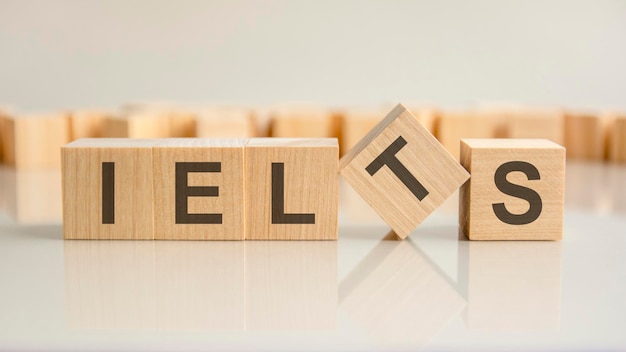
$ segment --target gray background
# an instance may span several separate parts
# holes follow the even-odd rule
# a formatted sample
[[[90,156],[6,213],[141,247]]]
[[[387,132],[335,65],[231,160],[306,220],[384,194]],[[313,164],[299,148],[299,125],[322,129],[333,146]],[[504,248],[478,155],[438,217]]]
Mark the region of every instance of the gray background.
[[[564,105],[569,107],[626,108],[626,1],[435,1],[423,2],[379,1],[94,1],[64,0],[60,1],[0,1],[0,103],[27,109],[115,106],[126,101],[162,100],[267,104],[288,101],[306,101],[332,105],[376,104],[396,100],[431,103],[443,106],[464,106],[477,102],[497,102],[512,101],[536,105]]]

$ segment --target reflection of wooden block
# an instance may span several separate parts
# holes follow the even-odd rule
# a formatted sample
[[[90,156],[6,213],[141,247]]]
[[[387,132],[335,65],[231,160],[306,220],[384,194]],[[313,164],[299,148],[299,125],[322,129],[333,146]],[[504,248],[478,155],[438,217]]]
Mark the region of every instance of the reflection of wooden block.
[[[626,115],[615,115],[611,121],[611,125],[609,137],[609,159],[614,162],[626,163]]]
[[[217,108],[205,108],[197,111],[196,132],[197,137],[241,138],[255,137],[256,133],[256,127],[253,114],[250,110],[243,108],[237,108],[219,107]]]
[[[156,142],[149,140],[115,139],[81,139],[63,146],[62,151],[63,208],[64,239],[153,239],[153,176],[152,147]]]
[[[585,113],[568,113],[565,115],[564,138],[564,145],[566,149],[567,158],[585,159],[594,160],[603,160],[605,156],[607,131],[605,120],[599,114]]]
[[[430,214],[470,177],[468,173],[462,168],[425,127],[418,123],[415,117],[402,105],[398,105],[377,126],[340,160],[340,173],[352,186],[377,212],[401,238],[405,238]]]
[[[2,123],[4,162],[19,169],[60,168],[60,157],[59,148],[69,141],[69,123],[67,114],[63,113],[45,114],[22,116],[7,116],[2,119]]]
[[[497,331],[543,330],[558,330],[560,326],[561,276],[561,243],[520,242],[470,242],[468,252],[468,290],[467,327],[472,330]]]
[[[62,220],[62,216],[61,175],[60,170],[55,169],[37,170],[18,170],[11,168],[2,168],[3,179],[0,184],[0,192],[7,213],[19,224],[59,224]]]
[[[217,242],[201,242],[179,241],[169,242],[156,241],[154,245],[156,291],[151,293],[156,297],[157,312],[156,316],[157,328],[161,330],[202,330],[206,331],[245,330],[244,255],[244,242],[223,241]]]
[[[247,141],[242,139],[166,139],[157,144],[153,150],[153,155],[155,214],[155,239],[192,240],[244,240],[244,147]]]
[[[77,111],[72,111],[70,115],[70,140],[74,140],[82,138],[98,138],[103,137],[103,133],[104,123],[107,116],[112,116],[113,113],[103,111],[91,110],[79,110]]]
[[[257,138],[249,141],[245,149],[246,209],[246,240],[337,240],[338,183],[337,170],[338,144],[336,139],[293,139]]]
[[[463,138],[492,138],[497,136],[500,122],[500,116],[494,112],[476,111],[448,111],[441,114],[436,122],[436,134],[438,139],[448,152],[458,160],[459,156],[460,140]]]
[[[337,241],[305,241],[285,242],[247,241],[245,245],[246,258],[245,262],[246,284],[246,329],[253,330],[334,330],[337,325],[337,301],[338,297],[337,272]]]
[[[564,145],[564,111],[557,109],[522,109],[512,110],[507,117],[507,132],[506,137],[517,139],[548,139],[560,145]]]
[[[100,329],[127,330],[152,330],[156,328],[156,318],[162,307],[156,305],[155,284],[155,260],[154,243],[149,241],[66,241],[63,243],[65,290],[65,300],[68,327],[72,329],[96,330]]]
[[[294,106],[292,107],[281,107],[274,109],[271,113],[272,122],[271,123],[271,131],[273,137],[305,138],[325,138],[332,137],[339,138],[340,134],[340,116],[326,109],[315,107]]]
[[[109,138],[166,138],[170,136],[170,118],[167,113],[150,111],[143,111],[121,116],[109,116],[104,120],[103,136]]]
[[[557,240],[562,238],[564,198],[565,148],[547,140],[501,139],[464,139],[461,144],[461,163],[472,174],[471,179],[461,189],[459,222],[465,234],[471,240]]]

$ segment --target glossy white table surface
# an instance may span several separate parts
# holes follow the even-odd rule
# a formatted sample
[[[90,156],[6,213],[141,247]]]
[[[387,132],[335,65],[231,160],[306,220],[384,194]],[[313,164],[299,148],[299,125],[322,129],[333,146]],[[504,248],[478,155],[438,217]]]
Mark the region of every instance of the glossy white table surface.
[[[240,242],[62,241],[59,178],[58,172],[17,172],[2,167],[0,174],[2,214],[0,218],[0,349],[61,350],[207,350],[390,350],[394,349],[553,350],[626,350],[626,166],[569,162],[567,172],[564,240],[556,242],[470,242],[458,237],[456,193],[404,242],[386,238],[389,230],[348,187],[341,186],[339,240],[330,242]]]

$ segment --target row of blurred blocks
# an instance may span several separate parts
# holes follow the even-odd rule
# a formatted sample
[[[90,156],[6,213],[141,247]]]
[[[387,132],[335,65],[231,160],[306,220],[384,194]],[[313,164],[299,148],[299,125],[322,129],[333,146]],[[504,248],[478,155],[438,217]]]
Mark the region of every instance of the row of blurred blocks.
[[[124,106],[116,112],[82,110],[45,114],[23,114],[0,111],[0,161],[17,168],[58,168],[60,164],[59,147],[72,140],[89,137],[144,138],[199,137],[247,138],[252,137],[335,137],[339,139],[341,155],[349,150],[388,113],[390,106],[367,109],[361,108],[332,109],[306,105],[283,105],[270,108],[250,108],[230,106],[220,106],[197,108],[164,104],[138,104]],[[545,138],[567,147],[567,158],[626,162],[626,113],[571,112],[561,109],[546,109],[511,107],[481,107],[455,111],[424,107],[415,107],[410,110],[426,128],[431,131],[450,153],[459,160],[459,142],[461,138]]]

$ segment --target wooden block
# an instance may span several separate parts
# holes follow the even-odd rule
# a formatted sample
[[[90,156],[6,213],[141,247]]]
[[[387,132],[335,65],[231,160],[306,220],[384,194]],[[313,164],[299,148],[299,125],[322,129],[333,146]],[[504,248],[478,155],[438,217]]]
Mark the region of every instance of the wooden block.
[[[593,160],[604,160],[605,156],[607,139],[607,122],[601,115],[590,112],[567,112],[564,118],[565,123],[564,130],[564,145],[566,149],[567,158]]]
[[[492,331],[508,331],[517,333],[521,330],[542,331],[540,330],[556,331],[560,328],[561,312],[561,280],[562,242],[538,242],[534,241],[518,242],[507,242],[503,241],[483,242],[472,241],[468,245],[468,262],[464,263],[468,269],[468,303],[466,313],[466,323],[469,330]]]
[[[114,139],[81,139],[63,146],[62,151],[63,208],[64,239],[153,239],[154,212],[152,147],[157,143],[151,140]]]
[[[246,329],[250,331],[269,330],[335,330],[337,326],[337,303],[338,299],[337,264],[337,241],[246,241],[245,246],[246,258],[245,262],[246,314]]]
[[[162,125],[165,119],[169,120],[169,128],[166,132],[165,127],[161,130],[152,130],[152,135],[145,137],[133,137],[136,138],[160,138],[164,137],[179,138],[184,138],[195,137],[196,121],[196,113],[190,109],[171,102],[136,102],[124,104],[121,108],[122,115],[131,116],[152,116],[157,118]],[[119,135],[112,135],[106,137],[125,137],[118,132],[112,132]],[[118,129],[123,134],[124,128],[120,126]]]
[[[195,133],[197,137],[242,138],[254,137],[256,134],[256,126],[253,113],[251,110],[245,108],[227,107],[215,107],[213,108],[206,108],[195,110],[197,114],[196,128]]]
[[[613,114],[611,124],[609,135],[609,160],[619,163],[626,163],[626,115],[620,114]]]
[[[67,113],[52,113],[50,114],[42,114],[6,116],[2,119],[2,140],[5,163],[19,169],[33,169],[60,168],[60,155],[59,150],[61,146],[69,141],[69,121]]]
[[[338,228],[337,220],[338,214],[338,179],[337,172],[338,144],[336,139],[310,139],[256,138],[250,140],[245,149],[246,209],[246,240],[336,240]]]
[[[517,139],[547,139],[560,145],[564,145],[564,111],[559,109],[529,109],[522,108],[515,110],[511,110],[507,118],[507,130],[506,137]]]
[[[469,175],[424,126],[417,122],[416,118],[400,103],[377,126],[340,160],[339,172],[401,238],[405,238],[430,214],[470,177]]]
[[[558,240],[562,238],[564,201],[565,148],[547,140],[517,139],[464,139],[461,143],[461,163],[472,175],[470,180],[461,189],[460,195],[459,222],[464,233],[470,240]]]
[[[271,114],[271,132],[273,137],[304,138],[340,138],[340,131],[341,117],[337,114],[327,109],[313,106],[283,106],[274,108]]]
[[[170,121],[170,126],[169,137],[176,138],[185,138],[196,137],[196,120],[197,116],[194,112],[183,109],[172,109],[167,111]]]
[[[456,160],[459,160],[459,146],[461,138],[492,138],[497,136],[501,117],[497,113],[491,112],[471,110],[466,111],[446,111],[441,113],[436,122],[436,134],[439,141]]]
[[[356,145],[370,131],[386,116],[387,112],[380,109],[349,109],[341,112],[342,116],[341,121],[341,126],[340,153],[343,155]]]
[[[155,213],[155,239],[178,240],[244,240],[244,147],[248,140],[243,139],[214,139],[194,138],[192,139],[165,139],[154,146],[153,155]]]
[[[74,140],[82,138],[99,138],[103,137],[103,132],[105,119],[109,116],[113,116],[114,113],[105,111],[93,110],[77,110],[70,113],[70,140]]]
[[[127,115],[115,116],[109,116],[104,120],[103,137],[110,138],[166,138],[171,135],[170,124],[170,118],[169,114],[163,112],[145,111],[139,111]]]

